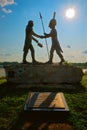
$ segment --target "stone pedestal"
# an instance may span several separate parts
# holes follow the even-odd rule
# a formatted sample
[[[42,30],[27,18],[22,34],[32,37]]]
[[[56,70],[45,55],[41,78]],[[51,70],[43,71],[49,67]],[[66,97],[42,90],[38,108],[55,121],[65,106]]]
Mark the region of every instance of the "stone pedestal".
[[[7,81],[15,83],[24,84],[43,84],[47,83],[51,84],[62,83],[71,83],[69,84],[75,83],[79,83],[81,80],[83,75],[82,71],[83,70],[79,68],[74,66],[69,65],[65,65],[51,64],[42,64],[38,65],[28,64],[16,64],[18,65],[14,65],[6,66],[4,67],[6,72]]]

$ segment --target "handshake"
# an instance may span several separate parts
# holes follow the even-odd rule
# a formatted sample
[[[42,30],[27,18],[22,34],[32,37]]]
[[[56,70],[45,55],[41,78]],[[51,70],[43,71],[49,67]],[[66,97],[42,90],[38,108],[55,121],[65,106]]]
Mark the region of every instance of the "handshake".
[[[38,37],[42,38],[46,38],[47,36],[47,34],[45,32],[44,35],[41,35]]]
[[[40,43],[39,42],[37,39],[33,38],[36,42],[38,46],[42,48],[44,46]],[[46,34],[47,35],[45,32],[43,37],[43,35],[39,35],[39,38],[46,38]]]

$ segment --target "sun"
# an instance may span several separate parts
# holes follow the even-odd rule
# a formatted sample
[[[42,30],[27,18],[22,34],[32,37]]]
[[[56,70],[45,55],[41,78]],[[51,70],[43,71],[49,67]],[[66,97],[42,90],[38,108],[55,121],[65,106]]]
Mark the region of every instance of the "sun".
[[[76,13],[74,8],[68,8],[65,13],[66,18],[71,19],[73,19],[75,17],[75,13]]]

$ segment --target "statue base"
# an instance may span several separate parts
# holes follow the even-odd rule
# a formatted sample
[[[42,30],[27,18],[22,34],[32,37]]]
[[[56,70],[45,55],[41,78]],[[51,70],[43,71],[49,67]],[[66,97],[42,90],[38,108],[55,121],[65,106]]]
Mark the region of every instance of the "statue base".
[[[6,77],[8,82],[16,83],[21,84],[54,84],[59,83],[57,84],[62,83],[71,83],[69,84],[75,83],[79,83],[81,81],[83,74],[82,69],[71,65],[67,65],[66,63],[66,65],[52,64],[41,64],[37,65],[29,64],[18,64],[14,65],[4,66],[6,73]]]

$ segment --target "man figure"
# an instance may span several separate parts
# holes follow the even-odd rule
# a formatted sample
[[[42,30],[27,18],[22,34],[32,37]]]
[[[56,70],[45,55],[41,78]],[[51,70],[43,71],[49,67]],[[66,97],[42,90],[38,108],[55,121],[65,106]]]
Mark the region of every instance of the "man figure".
[[[23,50],[24,51],[23,56],[23,62],[24,64],[28,63],[26,60],[26,59],[28,52],[29,48],[31,52],[32,61],[33,63],[37,63],[37,61],[35,59],[35,53],[32,43],[32,39],[39,44],[38,41],[32,36],[40,37],[40,36],[36,34],[33,30],[33,27],[34,25],[32,20],[31,19],[28,23],[28,25],[26,27],[26,33],[25,42]]]
[[[54,18],[50,21],[49,26],[51,28],[51,32],[49,34],[45,33],[43,34],[46,36],[42,36],[39,38],[47,38],[51,37],[52,41],[52,45],[50,51],[50,57],[48,62],[45,63],[50,63],[51,65],[52,62],[54,50],[56,50],[56,52],[60,58],[61,59],[60,64],[63,64],[61,63],[65,61],[62,54],[60,53],[64,53],[63,52],[60,46],[59,42],[57,38],[57,32],[55,28],[56,24],[56,20]]]

